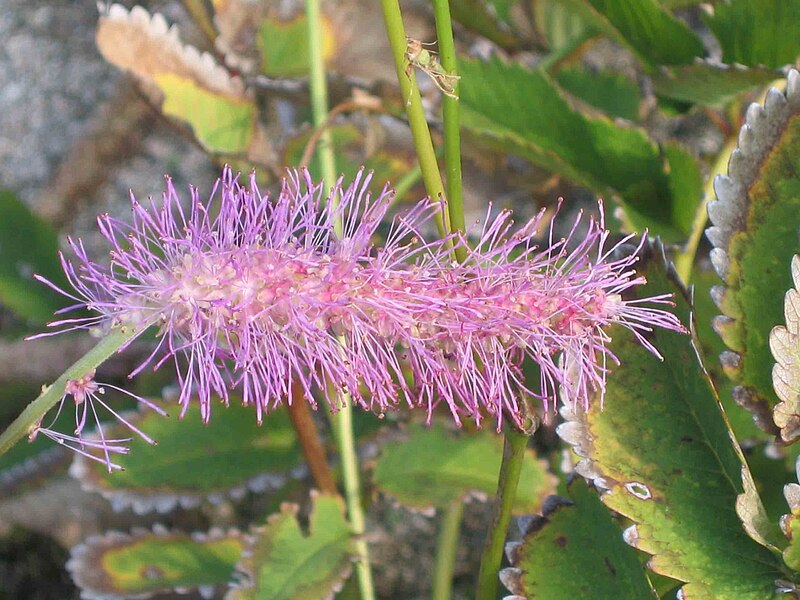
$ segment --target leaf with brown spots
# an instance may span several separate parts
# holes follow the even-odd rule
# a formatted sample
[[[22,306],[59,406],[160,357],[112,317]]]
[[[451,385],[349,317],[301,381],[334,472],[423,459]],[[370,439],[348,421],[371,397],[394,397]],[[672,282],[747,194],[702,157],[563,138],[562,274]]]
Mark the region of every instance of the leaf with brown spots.
[[[577,598],[657,598],[646,577],[636,552],[624,543],[621,528],[613,519],[596,494],[581,480],[574,480],[569,487],[569,499],[551,495],[546,503],[542,515],[527,523],[522,542],[509,543],[506,548],[512,567],[500,572],[501,581],[516,595],[527,598],[540,598],[550,600],[571,600]]]
[[[764,599],[776,596],[774,580],[785,577],[779,560],[763,545],[786,545],[774,523],[770,523],[706,372],[699,361],[689,335],[660,330],[647,336],[665,358],[663,362],[642,348],[636,339],[618,327],[610,328],[610,349],[622,363],[609,374],[604,409],[596,402],[588,410],[564,411],[567,422],[559,427],[561,437],[575,446],[575,451],[584,458],[575,469],[608,491],[601,498],[606,505],[635,522],[626,532],[626,541],[652,556],[648,566],[657,573],[685,582],[682,592],[686,598],[723,599]],[[675,312],[687,324],[691,307],[664,261],[658,246],[651,248],[641,272],[649,281],[639,292],[644,295],[675,293]]]
[[[144,598],[179,590],[183,593],[198,588],[203,597],[209,597],[224,590],[234,574],[234,569],[241,556],[245,542],[242,534],[236,530],[225,532],[214,528],[207,533],[180,533],[156,524],[153,529],[134,529],[131,533],[109,532],[100,536],[93,536],[73,549],[67,567],[85,597],[109,599]]]

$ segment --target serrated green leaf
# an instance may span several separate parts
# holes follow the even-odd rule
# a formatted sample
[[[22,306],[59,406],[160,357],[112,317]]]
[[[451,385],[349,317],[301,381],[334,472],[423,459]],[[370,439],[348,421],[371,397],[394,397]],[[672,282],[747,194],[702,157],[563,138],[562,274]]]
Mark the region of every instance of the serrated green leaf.
[[[709,266],[705,269],[696,268],[691,277],[694,289],[693,295],[696,327],[696,332],[702,356],[708,357],[706,365],[736,438],[741,441],[765,438],[764,434],[754,423],[752,414],[735,403],[732,395],[733,383],[724,373],[719,362],[716,358],[725,348],[724,343],[713,329],[712,321],[719,311],[712,301],[710,293],[711,288],[719,283],[719,278]]]
[[[768,344],[770,331],[783,322],[783,296],[792,283],[788,266],[793,255],[799,251],[798,234],[800,226],[800,124],[800,95],[795,74],[790,77],[789,98],[774,89],[767,94],[766,110],[754,104],[750,107],[740,142],[729,163],[728,176],[718,178],[715,187],[717,200],[709,204],[709,214],[713,225],[706,233],[716,247],[711,257],[725,285],[717,295],[717,303],[724,316],[716,321],[716,329],[731,352],[723,355],[727,373],[738,385],[735,391],[757,414],[765,413],[778,402],[771,377],[773,358]]]
[[[488,496],[495,494],[503,450],[502,437],[493,432],[485,431],[470,435],[463,434],[456,437],[447,432],[443,426],[435,424],[428,428],[412,425],[407,441],[386,443],[374,469],[373,481],[377,487],[409,507],[423,510],[432,507],[441,508],[472,493]],[[528,456],[523,466],[514,507],[516,513],[538,512],[545,498],[554,492],[557,481],[554,475],[547,472],[545,463],[537,460],[532,451],[528,451]]]
[[[460,84],[463,126],[476,135],[510,153],[519,155],[605,195],[611,194],[621,198],[629,211],[629,219],[636,228],[649,227],[651,231],[671,240],[681,240],[688,232],[686,214],[692,214],[701,197],[700,186],[688,193],[681,185],[682,194],[676,199],[670,178],[679,176],[684,159],[672,164],[668,160],[686,152],[676,149],[666,155],[639,129],[618,126],[603,118],[589,118],[573,109],[549,77],[541,71],[528,71],[517,65],[463,60],[460,65],[462,78]]]
[[[800,256],[796,255],[792,258],[791,267],[793,286],[785,295],[785,325],[776,326],[770,333],[770,349],[776,362],[772,371],[774,389],[781,401],[774,408],[774,421],[781,430],[781,436],[784,441],[791,442],[800,437]]]
[[[701,39],[685,25],[666,10],[655,0],[563,0],[590,18],[590,22],[596,29],[625,44],[647,65],[653,67],[657,65],[671,65],[691,63],[695,57],[703,56],[705,52]]]
[[[779,532],[766,526],[766,515],[743,459],[732,437],[717,398],[699,362],[689,335],[658,329],[648,338],[666,359],[662,362],[645,350],[628,330],[612,327],[610,349],[622,362],[609,373],[604,410],[595,402],[585,414],[579,409],[560,430],[578,446],[578,453],[588,458],[579,468],[611,490],[601,498],[608,507],[631,519],[635,525],[626,532],[626,540],[639,549],[654,555],[649,564],[654,571],[687,583],[683,588],[684,597],[716,599],[762,599],[774,597],[775,580],[784,575],[773,554],[745,533],[739,514],[752,534],[780,544]],[[676,291],[676,312],[685,322],[690,308],[667,274],[661,260],[651,260],[642,273],[649,282],[638,291],[644,296]]]
[[[569,500],[552,496],[542,516],[535,518],[520,544],[510,554],[512,569],[501,572],[501,579],[513,593],[528,598],[545,598],[549,600],[572,600],[576,598],[657,598],[647,579],[635,550],[623,542],[621,527],[615,522],[596,494],[581,480],[574,480],[569,487]]]
[[[616,117],[634,121],[638,119],[641,98],[638,86],[633,82],[623,75],[604,71],[595,72],[582,68],[570,68],[560,70],[555,76],[558,85],[574,96],[603,111],[611,117]]]
[[[655,91],[660,96],[674,100],[707,106],[717,106],[729,103],[740,94],[760,86],[765,86],[782,75],[777,70],[761,67],[745,67],[701,62],[695,64],[664,68],[652,76]]]
[[[36,216],[12,192],[0,190],[0,302],[21,317],[41,324],[50,319],[55,311],[65,306],[64,298],[46,286],[33,279],[34,274],[42,275],[52,282],[64,288],[68,287],[58,261],[58,242],[56,233],[51,227]]]
[[[779,67],[794,63],[800,53],[800,0],[733,0],[728,2],[717,2],[712,12],[703,15],[704,21],[714,34],[722,47],[724,63],[739,63],[752,66],[763,65],[770,67]]]
[[[286,21],[275,18],[268,18],[262,19],[257,33],[256,42],[261,55],[261,70],[264,74],[274,77],[295,77],[308,75],[309,67],[308,32],[307,18],[304,14],[290,20]],[[330,59],[334,51],[334,43],[335,37],[330,20],[324,14],[322,18],[323,36],[323,55],[325,60]]]
[[[186,122],[191,126],[199,143],[210,152],[224,154],[237,154],[246,152],[255,131],[256,106],[254,101],[243,98],[237,98],[213,92],[198,85],[190,79],[169,73],[155,74],[154,79],[163,92],[165,97],[162,107],[163,113]]]
[[[250,587],[233,590],[229,595],[230,600],[319,600],[330,598],[348,576],[352,568],[352,558],[355,554],[353,537],[350,526],[344,517],[344,505],[340,497],[314,495],[312,511],[309,517],[308,535],[304,534],[297,520],[298,505],[282,504],[281,514],[271,515],[266,526],[255,531],[256,540],[250,549],[250,553],[241,565],[250,575]]]
[[[104,536],[94,537],[73,549],[68,567],[76,583],[87,596],[109,598],[147,597],[152,594],[173,592],[176,588],[189,589],[219,585],[222,590],[233,578],[234,567],[239,560],[244,546],[241,534],[235,531],[226,534],[216,531],[201,535],[174,532],[158,527],[154,531],[136,530],[131,534],[109,533]]]
[[[188,498],[203,498],[213,494],[224,494],[235,488],[246,487],[249,481],[262,474],[284,475],[300,463],[301,456],[293,430],[285,410],[274,411],[265,418],[262,426],[257,425],[255,411],[252,407],[243,407],[233,400],[230,407],[219,406],[214,408],[212,417],[208,425],[203,424],[197,405],[193,404],[182,421],[175,417],[165,418],[151,411],[138,415],[131,421],[159,443],[153,447],[137,438],[132,442],[130,454],[114,459],[126,470],[109,474],[102,464],[91,462],[80,476],[83,482],[109,496],[131,496],[140,504],[165,502],[165,497]],[[109,428],[106,435],[111,437],[129,430]]]

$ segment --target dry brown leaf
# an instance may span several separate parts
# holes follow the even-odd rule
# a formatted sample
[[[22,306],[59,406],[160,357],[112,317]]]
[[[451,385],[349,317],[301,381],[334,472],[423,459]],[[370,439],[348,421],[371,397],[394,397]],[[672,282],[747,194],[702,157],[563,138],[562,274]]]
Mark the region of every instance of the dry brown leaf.
[[[112,64],[135,75],[152,101],[157,104],[163,100],[163,94],[153,78],[158,74],[172,74],[189,79],[209,91],[236,98],[242,98],[247,94],[240,78],[234,77],[208,53],[200,53],[196,48],[182,44],[177,27],[169,26],[165,18],[159,13],[151,14],[139,5],[129,11],[119,4],[112,4],[106,8],[101,6],[101,14],[96,35],[97,46],[103,57]]]

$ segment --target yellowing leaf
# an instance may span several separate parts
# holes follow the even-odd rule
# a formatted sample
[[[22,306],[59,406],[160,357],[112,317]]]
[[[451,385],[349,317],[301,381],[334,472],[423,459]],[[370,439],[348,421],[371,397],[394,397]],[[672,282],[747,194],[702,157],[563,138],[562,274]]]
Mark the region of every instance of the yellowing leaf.
[[[164,114],[186,121],[190,124],[198,141],[209,151],[221,153],[241,153],[247,150],[254,133],[256,114],[256,105],[248,100],[213,93],[199,86],[190,79],[170,74],[162,74],[154,76],[154,81],[158,84],[164,94],[164,101],[162,107]]]

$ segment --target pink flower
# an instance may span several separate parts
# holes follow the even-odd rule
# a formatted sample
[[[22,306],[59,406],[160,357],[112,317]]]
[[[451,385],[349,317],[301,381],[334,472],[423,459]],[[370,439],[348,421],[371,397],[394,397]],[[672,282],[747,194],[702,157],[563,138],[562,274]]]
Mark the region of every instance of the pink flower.
[[[126,444],[133,438],[110,439],[105,437],[99,417],[96,404],[103,407],[128,428],[150,444],[156,444],[153,440],[109,406],[102,398],[107,388],[115,390],[131,397],[162,415],[167,416],[162,409],[141,397],[109,384],[102,384],[95,381],[95,371],[93,370],[80,378],[68,380],[55,416],[50,426],[43,428],[39,422],[31,430],[28,437],[30,441],[34,441],[40,433],[52,440],[90,459],[106,464],[109,471],[123,469],[111,460],[111,454],[127,454],[129,450]],[[71,395],[75,406],[75,425],[74,435],[63,434],[52,429],[62,410],[66,400]],[[97,430],[90,436],[84,434],[90,412]],[[97,451],[103,454],[101,458],[90,451]]]
[[[641,334],[654,326],[683,330],[676,316],[645,304],[671,304],[666,296],[626,302],[621,293],[645,281],[634,272],[635,256],[611,260],[602,222],[590,221],[580,241],[577,222],[567,240],[552,241],[543,251],[534,244],[541,214],[513,234],[510,212],[487,221],[474,248],[461,235],[427,242],[421,232],[440,207],[425,200],[394,220],[384,245],[374,246],[375,234],[391,203],[392,192],[386,189],[374,199],[367,191],[370,177],[360,173],[349,187],[329,195],[305,173],[290,173],[274,203],[259,192],[253,175],[245,188],[227,168],[206,205],[193,188],[190,208],[184,212],[170,180],[162,202],[144,206],[133,199],[133,217],[130,225],[105,215],[97,220],[112,249],[107,264],[90,260],[80,242],[70,242],[78,260],[61,260],[76,294],[63,293],[98,316],[52,322],[63,330],[124,325],[159,328],[160,342],[150,357],[132,373],[174,358],[178,369],[184,413],[193,395],[199,397],[203,419],[209,420],[213,394],[228,402],[230,389],[240,389],[244,403],[255,405],[258,417],[288,399],[292,379],[299,381],[312,405],[317,390],[335,411],[346,391],[359,406],[382,414],[404,400],[410,406],[424,406],[429,413],[443,400],[458,423],[466,416],[480,422],[485,415],[509,416],[520,425],[523,419],[522,394],[531,394],[551,405],[560,386],[564,401],[587,403],[592,392],[604,390],[608,352],[603,326],[618,322],[635,332],[647,349],[656,352]],[[528,389],[519,370],[526,355],[540,364],[540,389]],[[463,264],[453,263],[450,245],[464,246],[469,256]],[[342,235],[334,233],[340,220]]]

